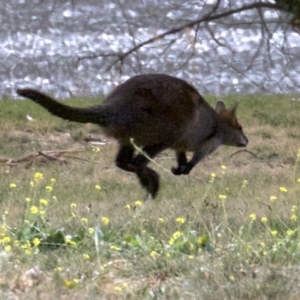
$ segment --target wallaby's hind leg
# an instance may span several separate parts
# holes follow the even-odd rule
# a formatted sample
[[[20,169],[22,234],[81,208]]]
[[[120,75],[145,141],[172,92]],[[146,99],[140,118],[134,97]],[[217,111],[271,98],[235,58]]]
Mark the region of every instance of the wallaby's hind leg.
[[[147,193],[145,200],[146,199],[154,199],[159,189],[159,176],[153,169],[146,167],[142,167],[144,168],[138,169],[136,173],[141,185],[146,189]]]
[[[142,186],[146,189],[147,193],[148,193],[147,198],[152,197],[150,198],[155,198],[156,195],[159,189],[159,175],[152,169],[146,166],[149,162],[149,160],[146,156],[142,154],[138,154],[133,160],[133,164],[136,168],[137,169],[136,173]],[[155,145],[147,146],[143,148],[143,152],[146,154],[151,158],[153,158],[159,153],[167,148],[165,145],[161,144],[157,144]]]
[[[120,148],[116,158],[116,166],[123,170],[130,172],[136,172],[136,167],[132,164],[134,152],[134,149],[132,145],[120,145]]]
[[[155,198],[156,195],[159,189],[159,175],[153,170],[147,166],[149,159],[143,154],[137,154],[134,158],[134,147],[130,145],[121,145],[118,154],[116,158],[116,165],[120,168],[126,171],[136,173],[142,187],[146,189],[147,193],[147,198]],[[153,145],[144,147],[143,150],[144,153],[151,158],[153,158],[167,147],[161,144],[156,144],[158,145]]]

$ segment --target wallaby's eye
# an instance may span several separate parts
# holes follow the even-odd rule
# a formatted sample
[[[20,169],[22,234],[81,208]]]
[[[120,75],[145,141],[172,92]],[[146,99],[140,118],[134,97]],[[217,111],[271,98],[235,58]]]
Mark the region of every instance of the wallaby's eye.
[[[242,131],[242,127],[237,121],[236,126],[236,128],[241,131]]]
[[[241,131],[242,129],[242,127],[238,122],[236,118],[234,118],[233,120],[232,118],[231,125],[232,127],[237,129]]]

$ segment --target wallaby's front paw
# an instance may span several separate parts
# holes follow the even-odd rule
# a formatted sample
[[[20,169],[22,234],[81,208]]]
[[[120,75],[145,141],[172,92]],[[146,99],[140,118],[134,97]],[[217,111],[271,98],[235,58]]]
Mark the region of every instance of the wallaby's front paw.
[[[181,175],[182,174],[181,171],[180,167],[175,168],[177,167],[171,167],[171,172],[175,175]]]
[[[187,165],[181,165],[177,167],[173,167],[172,166],[171,171],[174,175],[185,175],[189,174],[189,170],[190,171]]]

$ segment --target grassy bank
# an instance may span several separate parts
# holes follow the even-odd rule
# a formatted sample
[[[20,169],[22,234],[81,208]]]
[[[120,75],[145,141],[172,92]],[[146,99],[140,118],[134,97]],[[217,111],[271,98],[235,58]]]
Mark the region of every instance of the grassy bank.
[[[55,118],[30,101],[0,100],[0,212],[2,216],[0,224],[0,299],[11,297],[18,299],[169,299],[299,299],[300,222],[299,218],[300,200],[300,104],[296,95],[242,96],[222,97],[230,105],[239,100],[238,117],[249,140],[248,152],[223,146],[196,166],[189,176],[172,176],[169,170],[175,164],[173,152],[167,151],[157,157],[153,166],[161,175],[162,188],[155,201],[142,201],[144,194],[135,176],[117,169],[113,164],[117,146],[116,142],[103,136],[96,126],[71,123]],[[94,105],[96,100],[79,99],[67,101],[73,105]],[[207,99],[213,106],[217,99],[212,97]],[[27,114],[34,119],[28,121]],[[88,143],[92,139],[98,143]]]

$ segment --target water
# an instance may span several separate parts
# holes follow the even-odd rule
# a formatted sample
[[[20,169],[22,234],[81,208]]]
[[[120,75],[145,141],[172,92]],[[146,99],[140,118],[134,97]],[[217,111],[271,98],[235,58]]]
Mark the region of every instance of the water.
[[[221,95],[232,93],[298,93],[300,89],[300,79],[298,75],[300,70],[300,36],[275,22],[281,15],[271,11],[263,11],[265,18],[268,21],[262,29],[259,14],[246,12],[224,20],[202,24],[197,28],[188,28],[177,34],[171,35],[141,48],[124,59],[123,63],[113,63],[118,59],[118,55],[153,36],[198,18],[211,9],[214,0],[184,4],[178,0],[165,3],[155,0],[133,1],[106,1],[100,4],[97,0],[69,1],[17,0],[19,1],[3,1],[0,8],[0,40],[0,99],[5,96],[16,97],[16,87],[33,87],[61,98],[76,96],[94,96],[107,93],[115,86],[135,74],[148,73],[167,73],[187,80],[197,87],[200,93]],[[226,0],[220,10],[226,10],[229,2],[233,5],[239,5],[236,1]],[[252,25],[246,24],[251,19]]]

